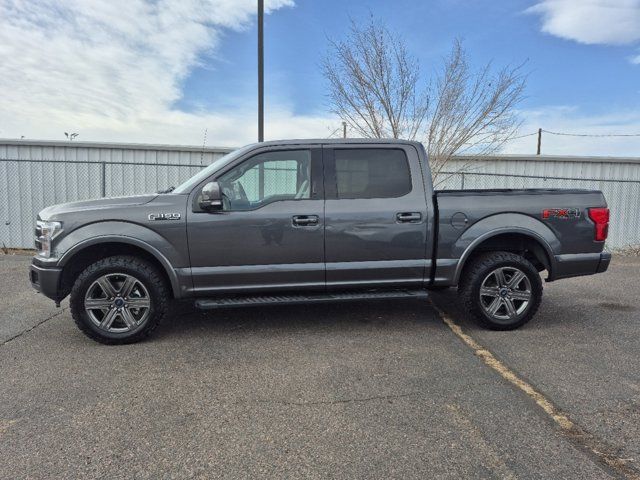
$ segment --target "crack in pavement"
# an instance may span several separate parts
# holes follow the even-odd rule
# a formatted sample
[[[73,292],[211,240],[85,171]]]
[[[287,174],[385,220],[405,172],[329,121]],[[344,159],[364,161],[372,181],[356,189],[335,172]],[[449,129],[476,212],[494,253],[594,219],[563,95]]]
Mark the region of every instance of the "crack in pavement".
[[[259,400],[253,401],[257,404],[274,404],[288,406],[303,406],[326,405],[332,405],[354,403],[360,403],[372,401],[389,400],[397,399],[421,395],[417,392],[410,392],[412,393],[374,396],[358,398],[331,400],[326,400],[303,402],[295,402],[271,400]]]
[[[615,454],[615,449],[602,440],[578,425],[564,412],[530,384],[523,380],[512,370],[494,356],[492,352],[480,344],[463,330],[453,319],[432,302],[433,307],[439,315],[441,319],[458,338],[465,344],[489,367],[498,373],[506,380],[530,397],[558,426],[565,435],[599,464],[607,467],[618,475],[628,480],[640,480],[640,471],[630,464],[634,460],[622,458]]]
[[[32,331],[38,327],[42,325],[48,321],[62,314],[68,307],[61,307],[60,310],[30,327],[11,337],[5,340],[0,343],[0,347],[5,345],[10,342]]]

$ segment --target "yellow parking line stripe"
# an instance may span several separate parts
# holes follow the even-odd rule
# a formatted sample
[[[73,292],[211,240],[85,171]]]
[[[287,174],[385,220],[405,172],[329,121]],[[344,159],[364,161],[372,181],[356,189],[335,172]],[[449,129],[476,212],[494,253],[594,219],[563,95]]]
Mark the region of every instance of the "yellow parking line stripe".
[[[600,461],[628,480],[640,480],[640,475],[630,464],[632,460],[621,458],[612,453],[612,449],[601,441],[575,424],[572,420],[541,393],[521,378],[493,355],[490,351],[481,345],[469,335],[448,315],[432,303],[442,320],[451,330],[460,339],[488,366],[497,372],[505,379],[518,388],[535,401],[538,406],[560,427],[561,431],[571,438],[583,448],[595,455]]]

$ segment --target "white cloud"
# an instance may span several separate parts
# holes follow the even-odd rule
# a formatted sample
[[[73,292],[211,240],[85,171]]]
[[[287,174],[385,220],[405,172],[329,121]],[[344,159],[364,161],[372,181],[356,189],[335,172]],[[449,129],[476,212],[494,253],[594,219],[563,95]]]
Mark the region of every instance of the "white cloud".
[[[543,0],[526,10],[527,12],[538,14],[542,17],[542,31],[558,37],[576,41],[581,43],[589,44],[629,45],[640,41],[640,0]]]
[[[225,29],[242,30],[249,26],[255,13],[255,0],[68,0],[64,2],[57,0],[0,0],[0,136],[5,137],[60,138],[65,130],[79,131],[83,140],[103,140],[199,144],[206,127],[210,143],[241,144],[255,139],[255,115],[252,107],[239,105],[233,112],[182,112],[172,107],[182,96],[181,83],[198,63],[199,56],[220,48],[221,34]],[[294,116],[284,107],[275,106],[269,113],[268,135],[304,136],[326,132],[326,119]],[[266,0],[267,13],[293,4],[293,0]]]
[[[640,134],[640,112],[631,110],[614,112],[603,115],[584,115],[579,108],[571,106],[549,106],[520,112],[520,116],[526,120],[520,129],[520,135],[536,132],[540,128],[553,132],[596,135],[609,134]],[[640,137],[584,137],[560,136],[543,133],[542,142],[542,153],[552,155],[620,156],[635,157],[640,157]],[[516,154],[536,154],[537,136],[524,137],[508,142],[503,149],[502,153]]]

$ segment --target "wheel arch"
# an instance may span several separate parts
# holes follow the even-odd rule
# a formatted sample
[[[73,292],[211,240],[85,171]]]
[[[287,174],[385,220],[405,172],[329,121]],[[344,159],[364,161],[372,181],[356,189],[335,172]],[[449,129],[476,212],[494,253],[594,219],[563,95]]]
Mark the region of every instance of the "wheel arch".
[[[98,260],[109,256],[124,255],[132,255],[146,260],[156,266],[173,292],[173,297],[177,298],[181,296],[180,280],[168,259],[160,252],[152,246],[140,240],[130,237],[114,235],[96,237],[80,242],[63,254],[58,263],[62,270],[59,288],[62,299],[68,295],[78,274],[88,266]]]
[[[508,227],[487,232],[473,240],[466,248],[461,256],[456,269],[454,279],[455,284],[458,284],[465,268],[471,259],[480,254],[490,251],[505,251],[519,254],[534,264],[538,271],[547,270],[551,277],[554,266],[554,256],[552,248],[544,237],[532,230],[516,227]]]

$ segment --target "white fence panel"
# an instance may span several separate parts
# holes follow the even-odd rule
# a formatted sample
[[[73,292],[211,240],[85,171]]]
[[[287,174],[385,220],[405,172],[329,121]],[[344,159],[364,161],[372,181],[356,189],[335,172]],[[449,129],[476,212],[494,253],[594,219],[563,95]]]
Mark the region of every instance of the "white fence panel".
[[[640,158],[528,156],[496,156],[485,158],[459,157],[448,163],[440,177],[435,179],[436,188],[443,189],[526,188],[577,188],[602,190],[611,212],[610,234],[607,243],[608,248],[621,248],[631,245],[640,245]]]
[[[33,246],[35,220],[38,212],[47,206],[78,200],[114,196],[148,193],[179,184],[230,150],[225,148],[203,148],[180,146],[66,142],[28,141],[6,141],[0,141],[0,246],[29,248]]]
[[[225,148],[205,148],[181,146],[12,140],[0,140],[0,246],[29,248],[33,246],[33,228],[37,213],[46,206],[84,199],[154,192],[172,185],[177,185],[230,150]],[[454,158],[435,181],[437,189],[496,188],[579,188],[602,190],[612,211],[608,248],[616,248],[640,244],[640,158],[569,157],[561,156],[495,156],[476,158],[463,156]]]

